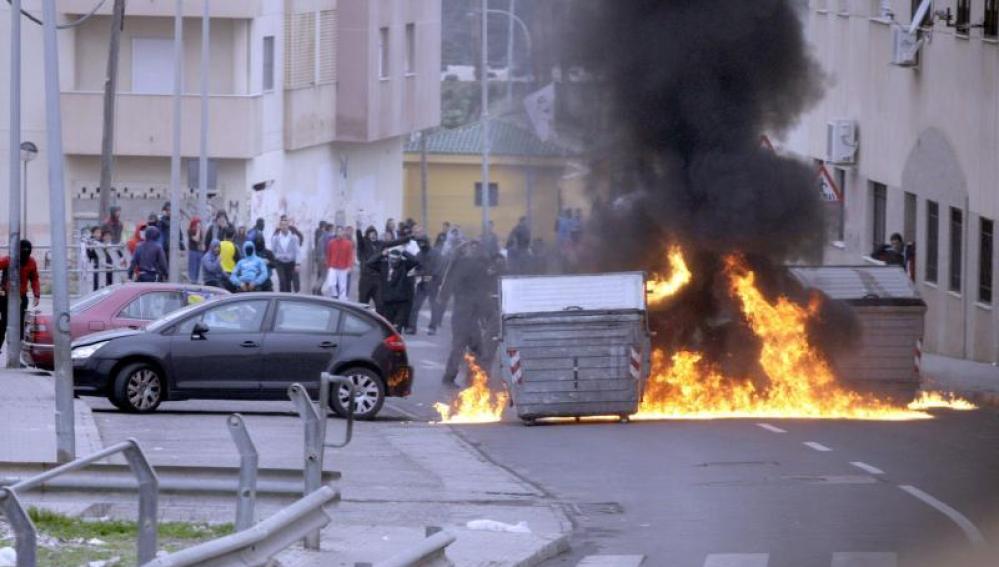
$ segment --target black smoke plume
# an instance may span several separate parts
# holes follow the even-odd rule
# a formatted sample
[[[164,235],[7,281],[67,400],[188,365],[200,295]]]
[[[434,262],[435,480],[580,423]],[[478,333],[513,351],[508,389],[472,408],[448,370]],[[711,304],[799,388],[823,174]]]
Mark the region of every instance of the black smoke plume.
[[[825,232],[824,211],[813,166],[775,153],[762,142],[762,135],[781,136],[822,94],[823,75],[808,51],[794,0],[576,0],[571,3],[572,26],[565,56],[569,77],[586,77],[564,87],[567,97],[586,102],[569,106],[569,131],[588,144],[597,178],[604,177],[603,187],[594,190],[596,204],[587,231],[586,250],[592,251],[581,267],[588,270],[655,269],[663,267],[667,244],[677,242],[684,246],[697,281],[679,296],[666,320],[674,347],[694,343],[718,355],[743,360],[732,343],[754,346],[731,337],[744,334],[730,329],[732,311],[720,257],[737,251],[747,259],[768,294],[802,295],[780,268],[788,261],[820,258]],[[833,309],[819,319],[839,329],[849,326],[850,318]]]

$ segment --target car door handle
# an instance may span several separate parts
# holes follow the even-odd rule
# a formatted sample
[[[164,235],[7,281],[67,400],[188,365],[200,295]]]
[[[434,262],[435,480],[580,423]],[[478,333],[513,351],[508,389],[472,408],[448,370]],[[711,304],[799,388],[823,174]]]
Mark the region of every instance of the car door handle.
[[[258,346],[258,343],[251,341],[248,340],[241,343],[240,346],[246,348],[253,348]]]
[[[331,342],[329,341],[325,341],[321,343],[318,346],[323,349],[331,349],[336,347],[338,343]]]

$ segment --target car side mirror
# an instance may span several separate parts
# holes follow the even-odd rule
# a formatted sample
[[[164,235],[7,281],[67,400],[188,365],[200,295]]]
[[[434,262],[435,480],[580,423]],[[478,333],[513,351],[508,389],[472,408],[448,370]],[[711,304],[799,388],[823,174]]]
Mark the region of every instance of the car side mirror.
[[[191,336],[192,340],[204,340],[206,334],[210,331],[209,327],[202,322],[196,322],[192,330]]]

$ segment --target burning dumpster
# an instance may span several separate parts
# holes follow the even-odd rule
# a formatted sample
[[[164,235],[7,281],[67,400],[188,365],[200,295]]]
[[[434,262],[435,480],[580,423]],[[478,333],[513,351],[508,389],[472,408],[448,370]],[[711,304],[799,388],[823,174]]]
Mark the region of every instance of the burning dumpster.
[[[898,266],[827,266],[823,267],[791,267],[790,272],[805,287],[822,291],[832,299],[844,301],[851,306],[859,321],[861,335],[857,339],[855,348],[831,361],[838,373],[852,388],[904,400],[910,400],[920,385],[915,361],[918,345],[922,338],[926,305],[919,296],[905,271]]]
[[[576,417],[614,415],[625,419],[637,411],[649,367],[650,341],[646,317],[645,277],[641,272],[591,275],[551,276],[508,276],[501,279],[501,348],[503,375],[509,385],[513,403],[519,418],[529,423],[539,418],[556,417]]]

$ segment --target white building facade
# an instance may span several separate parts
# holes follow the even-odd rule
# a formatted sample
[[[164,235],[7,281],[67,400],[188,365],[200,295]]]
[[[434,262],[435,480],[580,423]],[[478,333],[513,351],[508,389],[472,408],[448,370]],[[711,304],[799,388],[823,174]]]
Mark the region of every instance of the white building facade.
[[[260,216],[273,228],[281,214],[287,214],[306,235],[321,221],[382,225],[388,217],[398,218],[403,208],[403,145],[411,132],[438,125],[440,116],[439,87],[441,28],[441,0],[212,0],[208,143],[210,200],[213,210],[226,210],[235,223],[249,226]],[[125,221],[134,223],[159,210],[169,196],[172,143],[174,0],[129,1],[121,40],[115,137],[114,202],[123,207]],[[59,32],[61,92],[67,197],[74,227],[97,223],[103,89],[111,22],[109,1],[81,27]],[[22,138],[38,145],[40,158],[27,164],[28,235],[45,245],[49,225],[41,28],[23,19],[23,85]],[[182,226],[195,211],[200,134],[201,0],[185,0],[182,120]],[[0,64],[0,186],[7,185],[9,43],[7,33],[0,34]],[[71,21],[94,7],[92,0],[56,0],[62,21]],[[10,12],[8,3],[0,3],[0,30],[8,31]],[[7,232],[7,194],[0,198],[0,227]],[[25,0],[25,8],[40,16],[40,1]]]
[[[907,28],[923,2],[919,0],[811,0],[804,15],[807,37],[827,76],[827,95],[806,117],[786,142],[787,150],[825,162],[845,197],[832,218],[832,245],[827,249],[826,264],[860,264],[877,243],[884,243],[895,232],[916,245],[915,281],[928,306],[924,344],[925,351],[983,362],[999,361],[999,312],[996,294],[995,220],[999,217],[999,24],[995,0],[938,0],[931,2],[917,38],[923,43],[914,62],[893,54],[896,28]],[[856,123],[858,149],[853,163],[829,164],[827,124],[838,119]]]

